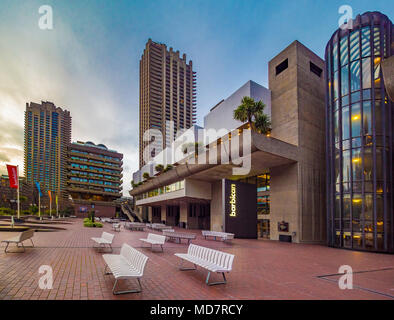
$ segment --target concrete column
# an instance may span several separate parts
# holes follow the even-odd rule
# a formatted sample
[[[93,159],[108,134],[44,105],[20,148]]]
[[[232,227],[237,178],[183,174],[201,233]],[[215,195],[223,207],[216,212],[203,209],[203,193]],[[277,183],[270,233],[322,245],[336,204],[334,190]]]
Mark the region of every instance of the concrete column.
[[[161,221],[166,221],[166,205],[162,205],[161,208]]]
[[[210,226],[211,230],[216,231],[223,231],[224,225],[224,221],[223,223],[224,217],[223,197],[222,190],[222,180],[215,182],[212,185],[212,198],[210,206]]]
[[[185,203],[181,202],[180,205],[180,220],[178,221],[183,222],[186,224],[187,227],[187,220],[188,216],[187,211],[188,206],[187,203]]]
[[[148,220],[151,221],[152,221],[152,207],[148,207]]]
[[[294,242],[299,242],[298,238],[299,232],[299,211],[298,182],[298,164],[292,164],[271,168],[270,171],[271,176],[270,180],[270,240],[279,240],[279,234],[292,235],[292,232],[296,232],[296,236],[291,240]],[[278,222],[282,221],[289,222],[289,232],[278,232]]]

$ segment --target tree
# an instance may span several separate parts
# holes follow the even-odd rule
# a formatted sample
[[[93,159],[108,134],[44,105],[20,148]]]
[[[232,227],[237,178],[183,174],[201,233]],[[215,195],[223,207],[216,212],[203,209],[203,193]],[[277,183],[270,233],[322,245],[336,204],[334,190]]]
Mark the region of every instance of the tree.
[[[241,101],[241,104],[235,109],[233,114],[233,118],[242,122],[247,122],[250,126],[253,131],[259,131],[262,133],[266,133],[270,131],[270,125],[271,125],[269,117],[263,113],[265,105],[261,100],[256,102],[252,97],[244,96]]]
[[[255,126],[257,131],[263,134],[269,134],[271,131],[271,124],[270,117],[267,115],[263,113],[256,115],[255,124]]]

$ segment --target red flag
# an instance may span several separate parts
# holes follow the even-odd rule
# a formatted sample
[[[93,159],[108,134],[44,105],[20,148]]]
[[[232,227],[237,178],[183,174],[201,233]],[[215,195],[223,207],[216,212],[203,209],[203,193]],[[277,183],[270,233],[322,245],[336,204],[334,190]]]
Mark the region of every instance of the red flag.
[[[52,202],[52,195],[50,190],[48,190],[48,194],[50,199],[50,202]]]
[[[9,178],[10,188],[18,188],[18,179],[17,166],[11,165],[5,165],[7,166],[8,174]]]

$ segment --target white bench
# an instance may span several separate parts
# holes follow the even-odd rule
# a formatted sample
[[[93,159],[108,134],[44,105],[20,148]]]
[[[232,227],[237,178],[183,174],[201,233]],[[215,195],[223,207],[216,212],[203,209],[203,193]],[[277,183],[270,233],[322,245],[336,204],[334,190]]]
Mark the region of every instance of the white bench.
[[[163,245],[165,242],[166,238],[165,236],[149,233],[147,238],[145,239],[139,239],[142,241],[150,244],[151,246],[152,252],[153,250],[153,246],[156,245],[160,245],[163,252]]]
[[[115,232],[116,231],[120,232],[120,223],[114,223],[112,224],[112,228]]]
[[[142,287],[139,279],[143,276],[144,270],[148,257],[143,254],[127,244],[123,244],[120,251],[120,255],[110,254],[104,254],[103,258],[106,264],[104,274],[113,274],[115,281],[113,288],[113,294],[133,293],[142,291]],[[139,289],[135,290],[119,291],[115,291],[116,286],[118,280],[123,279],[128,279],[131,278],[137,278],[139,286]],[[107,272],[107,268],[109,268],[111,272]]]
[[[204,247],[192,244],[190,244],[188,248],[188,252],[186,254],[176,253],[175,255],[182,259],[181,262],[180,269],[181,271],[188,270],[195,270],[199,266],[208,270],[209,271],[206,280],[207,285],[225,284],[226,280],[225,273],[232,271],[232,266],[234,255],[227,253]],[[209,283],[210,274],[211,272],[222,273],[223,281],[217,282]],[[195,268],[182,268],[183,259],[194,264]]]
[[[99,248],[103,248],[104,249],[106,245],[108,245],[112,252],[113,251],[112,247],[112,243],[114,238],[114,235],[106,232],[103,232],[100,238],[94,237],[90,238],[94,241],[99,244]]]
[[[134,222],[126,222],[125,224],[125,228],[127,229],[134,230],[138,230],[143,231],[146,226],[144,223]]]
[[[21,243],[23,248],[23,252],[25,252],[25,248],[23,244],[23,241],[30,239],[31,242],[33,247],[34,247],[34,242],[33,244],[32,238],[34,235],[35,230],[33,229],[28,229],[28,230],[21,232],[16,236],[12,238],[1,241],[7,243],[4,252],[7,253],[7,249],[10,243],[16,243],[16,244],[19,249],[19,243]]]
[[[222,240],[223,241],[230,240],[234,239],[234,234],[230,233],[220,232],[216,231],[202,230],[202,237],[203,235],[206,240],[208,236],[209,237],[213,237],[216,241],[216,238],[221,238]]]

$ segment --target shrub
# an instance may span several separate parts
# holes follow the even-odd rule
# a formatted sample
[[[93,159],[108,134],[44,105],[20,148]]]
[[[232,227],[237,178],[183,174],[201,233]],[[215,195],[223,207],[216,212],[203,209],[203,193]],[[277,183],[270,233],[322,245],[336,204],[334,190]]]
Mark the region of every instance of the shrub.
[[[161,173],[164,169],[164,166],[161,164],[159,164],[155,166],[155,169],[156,171]]]
[[[91,222],[88,218],[88,222],[87,220],[86,223],[84,218],[84,227],[95,227],[102,228],[103,226],[103,224],[98,222],[93,222],[95,223]]]
[[[164,172],[166,172],[172,169],[173,169],[173,165],[169,164],[168,164],[164,170]]]
[[[147,180],[151,177],[150,176],[148,172],[144,172],[143,174],[143,178],[146,180]]]

